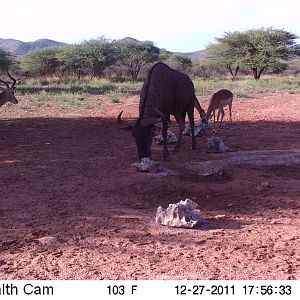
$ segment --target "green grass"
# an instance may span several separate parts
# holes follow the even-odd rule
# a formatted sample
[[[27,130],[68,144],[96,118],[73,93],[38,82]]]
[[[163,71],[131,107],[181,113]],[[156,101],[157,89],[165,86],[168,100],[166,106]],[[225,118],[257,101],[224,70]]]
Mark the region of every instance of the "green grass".
[[[25,106],[38,108],[44,106],[49,101],[54,103],[63,107],[80,107],[90,109],[102,103],[90,103],[88,99],[90,95],[104,95],[108,97],[112,103],[118,103],[130,95],[139,95],[143,83],[139,82],[133,83],[129,81],[120,82],[112,81],[105,79],[96,79],[84,78],[80,80],[76,78],[46,78],[36,79],[27,79],[22,85],[17,86],[16,95],[20,93],[27,96],[28,102]],[[247,98],[254,94],[270,92],[285,91],[292,93],[300,93],[300,79],[295,77],[266,76],[257,81],[250,77],[243,77],[235,80],[227,79],[208,79],[194,78],[193,80],[197,96],[207,99],[215,92],[224,88],[231,90],[236,98]]]
[[[236,97],[241,98],[246,98],[254,94],[258,94],[263,93],[270,92],[287,91],[293,93],[300,93],[300,79],[293,77],[275,77],[277,76],[268,77],[266,76],[257,81],[251,78],[243,78],[235,80],[228,79],[222,80],[204,80],[198,79],[194,80],[195,87],[197,95],[203,96],[207,96],[211,95],[218,90],[223,88],[231,90]]]

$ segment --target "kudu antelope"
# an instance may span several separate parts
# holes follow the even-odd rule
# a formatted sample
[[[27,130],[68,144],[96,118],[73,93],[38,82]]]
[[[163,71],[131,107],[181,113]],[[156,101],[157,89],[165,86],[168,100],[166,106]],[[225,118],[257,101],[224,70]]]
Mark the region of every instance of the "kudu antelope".
[[[221,127],[224,115],[224,108],[227,104],[229,107],[230,122],[232,122],[232,110],[231,112],[233,96],[232,92],[226,89],[223,89],[213,94],[210,100],[206,115],[208,120],[210,119],[212,114],[213,114],[214,121],[213,125],[214,131],[215,129],[215,110],[218,110],[217,119],[217,123],[218,125],[220,115],[221,113],[221,119],[219,127]]]
[[[4,84],[6,86],[5,88],[0,86],[0,90],[2,90],[0,93],[0,107],[6,103],[6,102],[10,102],[14,104],[15,104],[19,103],[14,94],[15,90],[16,79],[12,77],[9,73],[9,72],[7,68],[7,73],[10,78],[13,82],[11,86],[9,86],[9,83],[1,79],[0,78],[0,82]]]
[[[157,63],[151,68],[145,81],[140,95],[139,116],[135,122],[130,124],[133,129],[132,133],[137,146],[139,158],[151,157],[151,145],[154,133],[154,125],[161,122],[163,123],[163,128],[162,133],[164,144],[163,160],[167,160],[168,155],[167,140],[167,134],[168,122],[170,119],[170,115],[174,115],[179,127],[178,141],[174,149],[175,152],[181,148],[182,133],[185,126],[185,115],[187,114],[189,119],[192,135],[192,149],[196,149],[196,141],[194,135],[194,107],[197,100],[197,110],[201,111],[201,107],[195,95],[193,83],[187,75],[171,68],[165,64],[161,63]],[[119,124],[121,121],[121,113],[118,117]]]

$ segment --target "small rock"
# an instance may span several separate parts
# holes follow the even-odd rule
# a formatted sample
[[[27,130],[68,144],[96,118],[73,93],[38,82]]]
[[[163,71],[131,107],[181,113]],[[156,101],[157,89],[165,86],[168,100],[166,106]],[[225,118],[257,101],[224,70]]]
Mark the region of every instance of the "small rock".
[[[223,219],[227,216],[225,215],[216,215],[214,218],[217,220]]]
[[[158,168],[159,164],[159,162],[154,161],[149,157],[145,158],[142,158],[140,162],[131,164],[133,166],[139,171],[144,172],[156,172]]]
[[[160,206],[157,208],[156,217],[155,219],[157,223],[173,227],[192,228],[196,226],[202,218],[201,219],[200,210],[196,209],[199,205],[190,199],[186,199],[175,204],[169,204],[168,208],[164,209]]]
[[[167,131],[167,140],[168,144],[172,144],[177,143],[178,140],[175,134],[176,133],[173,133],[169,128]],[[159,134],[155,136],[154,139],[156,143],[157,144],[159,145],[163,144],[163,139],[162,134]]]
[[[205,131],[207,127],[207,125],[206,124],[201,121],[203,120],[199,120],[194,122],[194,135],[197,136],[201,136]],[[191,136],[191,128],[189,124],[184,128],[183,135],[186,135]]]
[[[262,191],[268,188],[270,188],[273,186],[268,182],[263,182],[258,186],[256,187],[257,191]]]
[[[38,240],[41,244],[46,245],[53,245],[57,243],[58,243],[58,242],[57,238],[56,238],[52,236],[48,236],[40,238]]]
[[[263,191],[263,187],[260,185],[261,186],[257,186],[256,190],[259,191]]]
[[[210,153],[221,153],[228,152],[229,150],[229,149],[223,142],[221,138],[217,137],[212,137],[207,139],[207,152]]]

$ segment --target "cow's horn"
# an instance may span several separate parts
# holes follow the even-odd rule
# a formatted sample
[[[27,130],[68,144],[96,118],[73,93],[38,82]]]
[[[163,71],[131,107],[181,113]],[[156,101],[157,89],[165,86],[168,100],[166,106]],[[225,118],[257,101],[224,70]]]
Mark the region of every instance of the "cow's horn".
[[[123,109],[119,114],[117,118],[118,123],[121,124],[122,123],[121,118],[121,116],[123,112]]]
[[[120,124],[125,125],[121,128],[124,129],[130,129],[134,127],[136,123],[136,121],[127,121],[121,120],[121,116],[123,112],[123,109],[119,114],[117,118],[117,122]]]

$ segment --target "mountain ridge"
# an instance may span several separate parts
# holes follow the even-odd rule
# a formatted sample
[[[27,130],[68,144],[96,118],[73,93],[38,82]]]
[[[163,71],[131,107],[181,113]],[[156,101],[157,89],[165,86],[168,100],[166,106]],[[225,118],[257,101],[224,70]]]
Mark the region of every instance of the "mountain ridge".
[[[28,52],[39,49],[42,49],[47,47],[60,46],[66,45],[66,43],[60,42],[54,40],[42,38],[32,42],[25,42],[15,39],[10,38],[6,39],[0,38],[0,48],[4,48],[3,49],[18,56],[22,56]],[[200,51],[188,52],[187,53],[181,52],[175,52],[169,51],[174,54],[187,57],[191,59],[193,58],[197,58],[201,57],[205,55],[205,50],[198,50]],[[141,43],[143,42],[131,37],[124,37],[118,41],[120,41],[137,44]]]
[[[60,46],[65,45],[65,43],[60,42],[48,39],[39,39],[35,41],[31,42],[25,42],[15,39],[4,39],[0,38],[0,47],[7,51],[19,56],[23,55],[30,51],[38,49],[47,48],[45,47]]]

